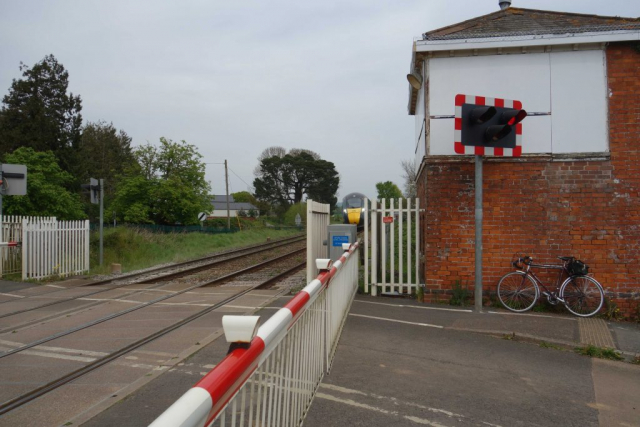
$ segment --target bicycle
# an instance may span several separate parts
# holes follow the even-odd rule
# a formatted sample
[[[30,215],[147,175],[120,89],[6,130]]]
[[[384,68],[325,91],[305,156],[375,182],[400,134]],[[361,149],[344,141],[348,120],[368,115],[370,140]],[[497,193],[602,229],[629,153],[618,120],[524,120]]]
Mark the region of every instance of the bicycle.
[[[582,317],[589,317],[594,315],[602,308],[604,301],[604,292],[600,283],[592,277],[587,275],[588,266],[573,257],[557,257],[563,261],[562,265],[533,264],[533,257],[525,256],[512,261],[512,265],[519,270],[504,275],[498,283],[497,292],[501,304],[510,311],[521,313],[529,310],[533,307],[540,296],[540,284],[544,289],[543,294],[551,305],[556,305],[560,302],[574,315]],[[533,268],[552,269],[560,269],[555,291],[550,291],[531,269]],[[560,284],[562,277],[568,277]]]

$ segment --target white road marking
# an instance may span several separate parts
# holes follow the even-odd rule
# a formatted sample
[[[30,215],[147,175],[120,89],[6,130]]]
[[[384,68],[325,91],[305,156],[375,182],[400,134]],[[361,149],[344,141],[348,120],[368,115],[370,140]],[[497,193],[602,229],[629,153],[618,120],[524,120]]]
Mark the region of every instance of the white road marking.
[[[62,289],[68,289],[68,288],[61,286],[49,284],[44,286],[50,287]]]
[[[336,397],[325,393],[318,392],[315,397],[336,402],[345,404],[356,407],[373,411],[385,414],[392,415],[399,415],[398,411],[389,411],[384,409],[361,403],[357,402],[353,400]]]
[[[448,311],[468,313],[472,313],[474,310],[448,308],[438,307],[422,306],[410,305],[396,304],[367,301],[359,300],[355,299],[354,302],[382,305],[395,307],[408,308],[413,308],[429,310]]]
[[[466,416],[442,409],[430,407],[423,405],[398,399],[393,397],[385,396],[372,393],[368,393],[358,390],[351,389],[331,384],[320,383],[320,388],[332,390],[340,393],[365,396],[377,399],[386,402],[391,402],[397,406],[408,406],[417,408],[431,412],[445,415],[450,418],[454,418],[460,421],[467,418]],[[403,416],[404,418],[419,424],[424,424],[434,426],[443,426],[436,422],[417,417]],[[329,400],[340,402],[344,402],[344,399],[325,394],[320,398],[327,398],[323,396],[330,396]],[[378,408],[370,405],[358,404],[356,406],[366,409],[372,408],[378,412]],[[482,424],[493,427],[501,427],[501,426],[482,421],[480,421]],[[397,412],[382,410],[394,415],[400,414]]]
[[[26,296],[17,295],[8,293],[0,293],[0,295],[5,296],[13,297],[18,298],[25,298]]]
[[[19,353],[21,354],[30,355],[43,357],[47,358],[51,358],[67,360],[79,361],[88,363],[96,360],[96,358],[85,357],[65,355],[54,353],[49,353],[37,351],[29,350],[25,350]],[[0,347],[3,351],[12,350],[9,348],[4,348]]]
[[[349,313],[349,316],[352,316],[368,318],[372,319],[388,321],[392,322],[422,326],[442,329],[444,328],[443,326],[423,323],[405,321],[396,319],[385,318],[373,316],[363,315],[359,314]]]
[[[400,416],[399,412],[395,411],[391,411],[381,408],[347,399],[337,397],[319,392],[316,395],[317,398],[323,399],[335,402],[349,405],[355,407],[393,416]],[[417,417],[404,415],[401,417],[419,424],[432,426],[433,427],[448,427],[437,422]]]

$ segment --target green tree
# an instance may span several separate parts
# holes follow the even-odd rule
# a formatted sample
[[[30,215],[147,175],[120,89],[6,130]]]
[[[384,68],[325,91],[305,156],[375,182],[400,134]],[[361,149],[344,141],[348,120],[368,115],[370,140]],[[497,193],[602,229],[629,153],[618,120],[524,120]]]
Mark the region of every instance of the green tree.
[[[108,197],[113,193],[117,179],[133,166],[136,162],[131,146],[132,139],[123,130],[117,131],[113,124],[102,122],[89,123],[83,127],[78,152],[79,158],[83,160],[75,168],[77,178],[82,182],[88,182],[90,177],[106,180],[105,191]]]
[[[239,191],[241,192],[232,193],[231,195],[233,198],[235,202],[242,203],[250,203],[254,205],[255,206],[257,206],[257,202],[256,198],[249,192],[247,191]]]
[[[397,185],[390,181],[383,182],[377,182],[376,187],[378,194],[378,200],[394,198],[394,199],[403,198],[402,192]]]
[[[30,68],[21,62],[20,68],[23,78],[18,80],[14,79],[8,94],[3,97],[3,105],[0,111],[0,153],[7,153],[24,146],[32,148],[36,151],[52,151],[60,162],[62,169],[72,172],[75,161],[75,152],[80,142],[82,118],[81,113],[81,98],[68,92],[68,73],[52,54]]]
[[[205,165],[195,146],[188,144],[184,141],[177,143],[161,137],[159,147],[148,144],[135,149],[133,154],[138,164],[129,171],[127,176],[121,179],[110,207],[110,215],[114,214],[123,221],[136,223],[179,224],[196,224],[198,212],[210,210],[211,204],[209,199],[210,185],[205,179]]]
[[[403,176],[404,182],[404,194],[406,198],[417,198],[417,172],[414,160],[401,160],[401,166],[404,172]]]
[[[254,182],[256,199],[266,201],[284,208],[292,204],[301,202],[305,196],[314,200],[335,205],[337,201],[336,195],[339,185],[340,179],[333,163],[321,159],[319,155],[308,150],[293,149],[286,154],[274,155],[270,157],[259,156],[260,164],[256,171],[257,176]],[[264,151],[273,151],[274,146]]]
[[[43,152],[36,152],[32,147],[22,147],[5,156],[6,162],[12,164],[23,164],[27,166],[27,196],[10,196],[3,198],[4,214],[15,215],[40,216],[54,216],[61,220],[75,220],[85,218],[79,195],[69,192],[66,188],[74,179],[69,173],[62,170],[58,164],[55,156],[51,151]]]

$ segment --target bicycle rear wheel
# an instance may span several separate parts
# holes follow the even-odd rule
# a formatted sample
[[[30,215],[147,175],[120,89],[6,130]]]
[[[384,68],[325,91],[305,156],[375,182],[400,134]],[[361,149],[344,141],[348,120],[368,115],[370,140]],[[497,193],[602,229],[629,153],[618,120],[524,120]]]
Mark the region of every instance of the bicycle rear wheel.
[[[565,280],[561,286],[559,293],[560,298],[564,300],[565,307],[573,314],[582,317],[589,317],[595,315],[602,307],[604,300],[604,293],[602,287],[594,278],[587,276],[571,276]]]
[[[500,279],[497,289],[499,299],[503,306],[509,310],[516,312],[525,312],[533,307],[539,296],[539,289],[537,283],[528,275],[523,272],[516,271],[507,274]]]

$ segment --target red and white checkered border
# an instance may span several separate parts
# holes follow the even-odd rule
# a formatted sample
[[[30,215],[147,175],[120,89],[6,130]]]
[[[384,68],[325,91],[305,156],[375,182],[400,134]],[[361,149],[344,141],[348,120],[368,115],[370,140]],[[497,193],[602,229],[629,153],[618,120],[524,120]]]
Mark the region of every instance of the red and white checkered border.
[[[519,157],[522,153],[522,123],[516,124],[516,147],[512,149],[511,148],[472,146],[466,146],[461,143],[462,123],[462,104],[472,104],[482,106],[492,106],[506,108],[522,109],[522,103],[516,100],[459,94],[455,95],[455,112],[454,149],[456,154],[496,156],[513,157]]]

